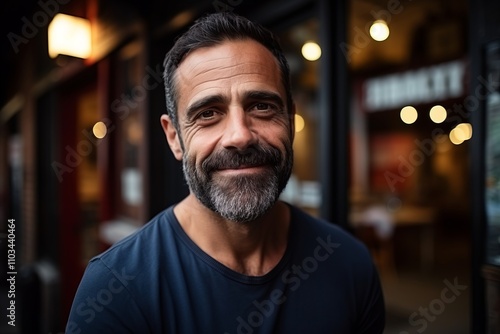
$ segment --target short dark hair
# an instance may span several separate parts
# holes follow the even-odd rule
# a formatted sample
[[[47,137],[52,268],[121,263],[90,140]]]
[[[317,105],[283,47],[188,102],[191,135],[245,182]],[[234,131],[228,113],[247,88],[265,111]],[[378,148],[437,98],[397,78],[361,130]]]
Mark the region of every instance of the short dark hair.
[[[276,36],[266,28],[243,17],[230,12],[223,12],[210,14],[199,19],[190,27],[188,31],[179,37],[172,48],[166,55],[164,62],[164,79],[167,113],[170,117],[175,127],[178,129],[177,103],[177,93],[175,85],[175,75],[177,68],[186,56],[191,52],[200,48],[214,46],[228,40],[238,40],[251,39],[257,41],[268,49],[274,56],[277,60],[280,68],[282,79],[286,94],[286,107],[289,113],[293,103],[291,93],[290,72],[288,63],[280,46]]]

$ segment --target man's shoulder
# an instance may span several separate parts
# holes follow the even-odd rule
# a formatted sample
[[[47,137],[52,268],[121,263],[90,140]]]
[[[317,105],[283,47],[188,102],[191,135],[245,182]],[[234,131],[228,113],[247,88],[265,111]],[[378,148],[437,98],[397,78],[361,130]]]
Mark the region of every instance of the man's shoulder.
[[[302,231],[309,231],[319,233],[333,233],[339,236],[345,238],[354,239],[350,233],[339,225],[332,222],[327,221],[321,218],[313,216],[310,214],[295,206],[290,205],[291,211],[292,222],[299,227]]]
[[[332,223],[312,216],[297,208],[292,207],[292,237],[291,242],[292,248],[297,249],[295,257],[304,264],[306,260],[314,259],[318,263],[331,264],[321,266],[321,270],[325,270],[324,275],[325,279],[333,279],[337,280],[338,284],[356,285],[357,289],[361,287],[366,288],[377,274],[370,252],[366,246],[358,239],[348,231],[337,225]],[[344,275],[337,275],[341,271]]]
[[[150,253],[155,253],[155,249],[163,244],[162,239],[171,237],[172,220],[176,218],[173,214],[172,207],[169,207],[158,214],[136,231],[128,236],[117,242],[103,252],[93,257],[90,261],[91,263],[99,260],[106,264],[118,263],[124,261],[130,262],[139,257],[147,256]]]
[[[319,239],[324,240],[328,239],[333,243],[341,245],[345,249],[349,249],[349,253],[356,252],[363,253],[368,255],[368,252],[364,244],[348,231],[337,224],[325,220],[311,215],[297,207],[291,206],[292,223],[296,232],[295,234],[299,235],[301,240],[310,240],[316,243]]]

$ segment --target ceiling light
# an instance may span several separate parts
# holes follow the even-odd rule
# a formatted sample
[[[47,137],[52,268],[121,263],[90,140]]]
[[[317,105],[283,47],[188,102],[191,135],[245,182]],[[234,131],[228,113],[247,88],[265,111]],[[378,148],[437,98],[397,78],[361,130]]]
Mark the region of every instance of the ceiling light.
[[[57,14],[50,23],[48,29],[48,51],[51,58],[55,58],[60,54],[81,58],[89,58],[91,54],[91,26],[89,20],[64,14]]]

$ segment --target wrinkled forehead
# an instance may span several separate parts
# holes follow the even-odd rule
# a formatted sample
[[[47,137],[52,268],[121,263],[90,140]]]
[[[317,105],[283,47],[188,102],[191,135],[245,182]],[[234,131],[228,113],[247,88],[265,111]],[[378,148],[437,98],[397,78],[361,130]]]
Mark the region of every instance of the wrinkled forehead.
[[[251,39],[242,39],[240,40],[226,40],[218,44],[197,49],[187,54],[180,63],[177,68],[176,75],[179,80],[188,79],[192,76],[210,76],[215,78],[217,73],[212,71],[223,70],[230,70],[234,75],[240,71],[242,73],[251,72],[254,68],[256,72],[260,70],[267,71],[279,71],[279,62],[267,48],[258,42]]]

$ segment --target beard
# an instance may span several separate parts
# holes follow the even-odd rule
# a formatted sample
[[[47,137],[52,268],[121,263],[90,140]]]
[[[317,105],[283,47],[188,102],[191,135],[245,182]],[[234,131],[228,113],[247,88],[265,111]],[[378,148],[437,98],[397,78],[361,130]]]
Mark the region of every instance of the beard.
[[[251,222],[262,216],[275,204],[286,185],[291,174],[293,163],[293,152],[291,142],[286,142],[285,147],[285,153],[269,145],[254,145],[242,151],[224,149],[212,152],[201,164],[197,169],[195,160],[185,154],[183,160],[183,169],[185,178],[191,191],[203,205],[228,220],[241,223]],[[216,172],[222,169],[235,169],[241,166],[249,167],[256,166],[264,166],[258,173],[228,175],[222,175]]]

